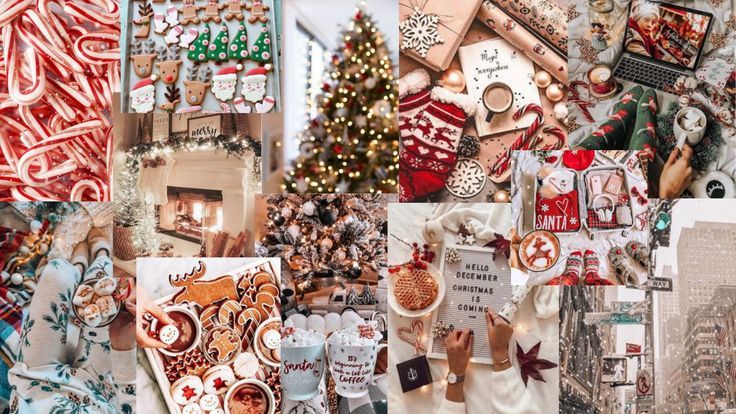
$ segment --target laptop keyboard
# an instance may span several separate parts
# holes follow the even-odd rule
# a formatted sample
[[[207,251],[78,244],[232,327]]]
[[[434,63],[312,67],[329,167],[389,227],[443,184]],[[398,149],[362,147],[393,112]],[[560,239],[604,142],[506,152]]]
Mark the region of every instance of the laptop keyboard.
[[[672,87],[677,79],[684,73],[636,59],[632,59],[625,55],[621,60],[614,73],[614,77],[645,85],[663,91]]]

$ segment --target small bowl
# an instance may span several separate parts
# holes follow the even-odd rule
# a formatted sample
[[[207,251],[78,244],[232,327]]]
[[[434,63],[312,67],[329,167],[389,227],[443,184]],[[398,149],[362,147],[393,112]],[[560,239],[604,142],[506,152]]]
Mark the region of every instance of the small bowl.
[[[110,316],[105,322],[102,322],[94,328],[105,327],[109,325],[115,320],[121,309],[122,301],[114,298],[117,308],[117,311],[114,316]],[[80,283],[75,290],[72,297],[74,296],[81,285],[89,285],[94,288],[95,283],[102,277],[97,277],[95,278],[86,280]],[[83,325],[88,326],[85,322],[83,317],[79,313],[77,309],[79,306],[72,304],[72,308],[75,316]]]
[[[173,357],[190,351],[194,349],[199,345],[202,335],[201,325],[197,316],[191,309],[180,306],[170,306],[163,308],[164,313],[178,312],[187,315],[192,321],[196,329],[195,339],[187,349],[175,352],[165,348],[159,348],[158,351],[165,355]],[[153,318],[151,324],[151,330],[156,331],[159,322],[157,318]]]
[[[274,414],[276,409],[275,404],[275,398],[273,392],[268,385],[261,381],[253,379],[245,379],[235,382],[228,390],[224,399],[223,404],[226,414],[233,414],[230,410],[230,400],[231,398],[238,388],[248,384],[260,388],[268,401],[269,408],[262,414]]]
[[[275,362],[270,359],[262,352],[259,339],[260,334],[264,327],[270,324],[277,322],[281,325],[281,317],[274,317],[266,320],[259,325],[254,334],[254,337],[252,343],[257,356],[263,363],[272,367],[280,367],[280,360]],[[280,325],[277,331],[280,335]]]
[[[550,269],[558,262],[560,255],[560,250],[561,248],[559,239],[553,232],[546,230],[535,230],[525,235],[521,241],[519,247],[519,258],[522,265],[532,272],[543,272]],[[529,262],[529,259],[524,252],[526,248],[532,241],[535,237],[544,237],[550,240],[555,246],[555,254],[550,259],[549,264],[545,267],[534,266],[533,262]]]
[[[208,361],[216,365],[226,365],[232,363],[242,350],[242,344],[241,335],[234,329],[225,325],[219,325],[207,331],[200,345],[200,348]],[[221,332],[224,331],[228,331],[232,333],[237,340],[237,345],[236,349],[228,359],[220,361],[213,357],[206,348],[207,345],[215,332]]]

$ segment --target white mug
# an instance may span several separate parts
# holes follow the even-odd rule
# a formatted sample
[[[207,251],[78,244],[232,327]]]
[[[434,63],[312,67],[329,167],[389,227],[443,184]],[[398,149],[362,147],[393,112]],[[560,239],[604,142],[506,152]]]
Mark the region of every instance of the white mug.
[[[364,345],[350,345],[332,344],[327,340],[327,349],[329,369],[335,383],[336,393],[347,398],[357,398],[368,395],[368,385],[375,385],[377,380],[387,374],[374,375],[377,356],[381,349],[387,348],[388,344]]]
[[[693,107],[684,107],[678,111],[675,117],[673,128],[674,137],[677,141],[677,146],[681,148],[686,141],[691,146],[697,145],[702,139],[704,137],[707,126],[707,120],[705,114],[700,109]],[[695,113],[702,119],[703,126],[696,130],[692,131],[687,131],[680,125],[680,121],[689,110]]]
[[[323,374],[325,354],[324,336],[320,343],[313,345],[294,347],[281,346],[281,377],[282,389],[285,397],[291,400],[298,401],[308,400],[318,394],[319,390],[319,385]]]

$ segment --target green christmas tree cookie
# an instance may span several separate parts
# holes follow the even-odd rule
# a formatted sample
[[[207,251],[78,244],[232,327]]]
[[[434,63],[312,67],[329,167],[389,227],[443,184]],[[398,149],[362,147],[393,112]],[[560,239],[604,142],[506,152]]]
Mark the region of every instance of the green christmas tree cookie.
[[[229,58],[241,61],[247,59],[249,56],[247,44],[247,32],[246,28],[243,24],[239,24],[239,29],[236,35],[233,39],[229,47]]]
[[[199,34],[195,41],[189,46],[188,59],[194,62],[199,63],[207,61],[207,55],[210,37],[210,29],[208,24]]]
[[[211,61],[216,62],[217,64],[228,61],[228,48],[229,36],[228,29],[227,25],[221,25],[220,31],[215,39],[211,43],[208,50],[207,54],[207,58]]]
[[[263,63],[267,63],[271,61],[271,41],[270,36],[267,25],[263,24],[261,29],[261,33],[253,45],[251,49],[250,55],[252,60],[256,62]]]

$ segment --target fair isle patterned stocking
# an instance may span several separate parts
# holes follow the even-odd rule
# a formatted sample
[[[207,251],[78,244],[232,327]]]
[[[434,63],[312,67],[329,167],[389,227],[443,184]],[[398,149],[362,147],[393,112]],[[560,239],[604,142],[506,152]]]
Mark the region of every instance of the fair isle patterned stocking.
[[[622,150],[627,148],[626,142],[627,138],[631,134],[636,118],[638,106],[643,90],[643,87],[637,85],[623,95],[619,101],[614,105],[612,114],[607,121],[602,124],[587,137],[578,144],[579,148],[590,150]]]
[[[429,105],[424,110],[418,111],[410,122],[413,127],[405,137],[402,131],[403,147],[400,154],[399,187],[400,201],[410,202],[438,191],[444,186],[447,176],[457,160],[457,147],[465,122],[475,111],[475,101],[466,94],[455,93],[441,87],[434,87],[431,92]]]
[[[428,88],[431,81],[429,75],[426,70],[420,68],[413,71],[400,78],[399,83],[399,120],[401,139],[410,135],[414,127],[413,120],[418,113],[426,108],[430,101],[430,96],[431,90]]]

